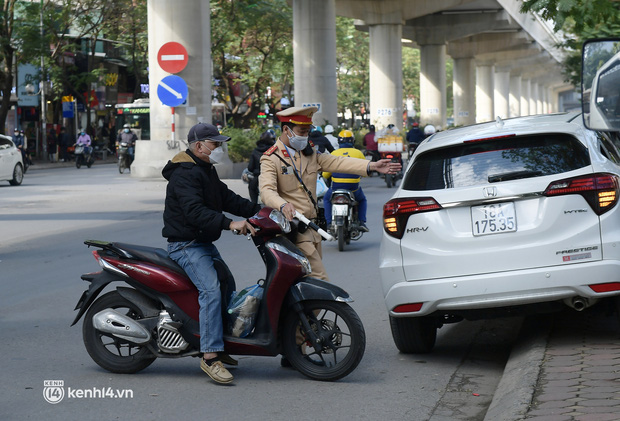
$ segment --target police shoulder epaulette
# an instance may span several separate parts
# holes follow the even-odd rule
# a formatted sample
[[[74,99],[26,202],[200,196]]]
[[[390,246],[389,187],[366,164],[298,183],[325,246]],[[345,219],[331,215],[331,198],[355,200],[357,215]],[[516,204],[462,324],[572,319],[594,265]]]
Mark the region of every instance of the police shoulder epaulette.
[[[265,150],[264,155],[270,155],[274,153],[277,149],[277,147],[278,146],[274,145],[266,151]]]

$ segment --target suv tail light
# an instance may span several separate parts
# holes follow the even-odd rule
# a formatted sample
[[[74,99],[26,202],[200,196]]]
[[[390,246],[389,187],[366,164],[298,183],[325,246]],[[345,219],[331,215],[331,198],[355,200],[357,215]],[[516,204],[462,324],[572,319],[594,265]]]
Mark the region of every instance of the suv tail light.
[[[618,201],[619,187],[619,181],[617,175],[602,173],[599,173],[590,175],[561,180],[551,183],[544,192],[544,196],[555,196],[573,194],[581,194],[596,214],[600,215],[608,211],[614,207]]]
[[[383,213],[384,229],[386,233],[396,238],[401,239],[404,233],[408,218],[411,214],[436,210],[442,209],[441,207],[434,199],[430,198],[399,198],[388,201],[384,206]]]

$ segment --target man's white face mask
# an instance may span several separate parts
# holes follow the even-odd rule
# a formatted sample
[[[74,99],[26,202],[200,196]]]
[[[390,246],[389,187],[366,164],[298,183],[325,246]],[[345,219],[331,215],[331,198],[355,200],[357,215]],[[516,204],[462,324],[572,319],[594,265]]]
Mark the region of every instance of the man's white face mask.
[[[223,143],[218,143],[217,147],[210,151],[209,158],[209,162],[212,164],[220,163],[222,162],[225,155],[225,148],[224,150],[225,144]]]

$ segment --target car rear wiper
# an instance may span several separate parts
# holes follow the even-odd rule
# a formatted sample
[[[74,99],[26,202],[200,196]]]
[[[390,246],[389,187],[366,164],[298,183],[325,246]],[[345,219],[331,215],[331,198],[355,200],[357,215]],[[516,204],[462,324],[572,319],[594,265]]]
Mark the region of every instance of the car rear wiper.
[[[520,171],[517,171],[500,174],[488,175],[488,182],[491,183],[512,180],[520,179],[525,178],[535,177],[543,175],[542,171],[538,170],[524,170]]]

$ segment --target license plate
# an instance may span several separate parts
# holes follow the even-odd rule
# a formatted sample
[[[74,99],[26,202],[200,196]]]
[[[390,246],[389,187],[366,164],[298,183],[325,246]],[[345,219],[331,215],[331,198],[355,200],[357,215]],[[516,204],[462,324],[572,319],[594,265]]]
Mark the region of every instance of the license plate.
[[[478,206],[471,207],[472,229],[474,236],[478,236],[518,231],[516,219],[515,208],[513,201],[506,203],[501,203]]]
[[[333,205],[332,208],[332,215],[335,216],[347,216],[348,214],[348,206],[346,205]]]

